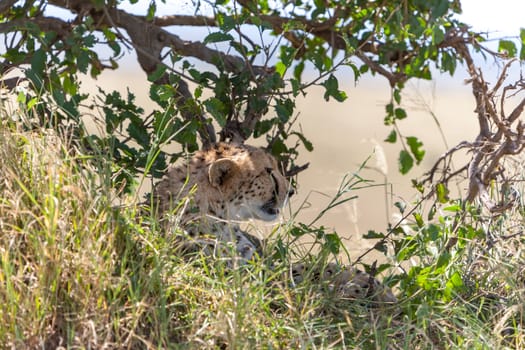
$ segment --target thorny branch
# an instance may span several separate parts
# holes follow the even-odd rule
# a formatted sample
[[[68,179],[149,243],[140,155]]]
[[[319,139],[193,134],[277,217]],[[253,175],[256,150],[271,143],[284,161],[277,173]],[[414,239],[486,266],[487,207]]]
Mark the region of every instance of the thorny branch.
[[[427,174],[427,177],[422,181],[432,184],[441,183],[446,184],[459,173],[450,167],[450,159],[458,151],[467,148],[472,155],[469,164],[462,168],[466,173],[468,188],[464,200],[471,202],[478,198],[483,205],[492,213],[498,213],[507,209],[512,205],[512,201],[496,203],[491,197],[487,189],[492,181],[502,175],[502,162],[506,156],[519,154],[525,148],[524,123],[519,119],[523,114],[525,103],[525,97],[515,105],[510,114],[506,115],[505,108],[509,102],[508,92],[514,90],[514,97],[525,90],[525,81],[523,77],[505,86],[508,76],[508,70],[517,61],[509,60],[505,65],[491,90],[480,69],[476,66],[465,41],[455,43],[454,47],[461,55],[465,62],[470,77],[467,82],[471,84],[472,90],[475,100],[475,111],[477,115],[479,131],[474,142],[463,141],[443,154]],[[436,179],[439,170],[441,175]]]

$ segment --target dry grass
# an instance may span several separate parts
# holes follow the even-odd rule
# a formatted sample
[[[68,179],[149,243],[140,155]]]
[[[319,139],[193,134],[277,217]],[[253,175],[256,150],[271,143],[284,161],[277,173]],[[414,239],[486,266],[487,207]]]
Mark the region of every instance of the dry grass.
[[[292,289],[285,277],[286,262],[274,262],[271,269],[259,264],[225,272],[220,263],[200,260],[189,262],[171,254],[171,240],[158,232],[154,222],[132,204],[116,210],[111,206],[117,202],[117,195],[111,187],[111,161],[101,152],[87,156],[64,137],[47,130],[22,131],[19,124],[3,123],[0,127],[0,319],[0,343],[6,348],[53,349],[57,347],[94,349],[215,348],[244,349],[267,348],[329,349],[333,348],[386,349],[525,348],[524,317],[525,311],[523,234],[497,241],[488,250],[473,240],[467,254],[456,257],[453,262],[464,268],[467,289],[449,300],[440,300],[433,291],[418,286],[399,290],[401,302],[396,312],[380,312],[349,301],[334,299],[327,287],[309,282]],[[513,229],[524,227],[520,213],[513,213]],[[275,237],[286,236],[287,226],[281,226]],[[437,283],[445,283],[447,271]]]

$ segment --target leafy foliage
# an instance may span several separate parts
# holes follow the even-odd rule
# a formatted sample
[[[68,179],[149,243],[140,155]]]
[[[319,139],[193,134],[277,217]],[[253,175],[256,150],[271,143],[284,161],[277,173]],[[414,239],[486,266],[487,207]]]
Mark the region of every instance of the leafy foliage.
[[[296,118],[295,99],[299,94],[306,94],[311,85],[321,85],[325,90],[325,100],[346,101],[347,95],[341,88],[336,71],[340,66],[350,66],[356,81],[367,72],[384,76],[392,88],[392,102],[386,106],[385,124],[394,127],[387,140],[394,143],[405,138],[408,144],[400,153],[400,172],[405,173],[421,161],[424,152],[415,136],[397,137],[396,124],[408,116],[400,100],[405,83],[409,79],[431,79],[433,68],[453,74],[464,57],[454,44],[464,37],[476,38],[454,16],[461,11],[459,1],[391,1],[379,4],[360,0],[344,1],[284,2],[220,1],[209,7],[206,2],[196,1],[194,15],[159,16],[157,2],[151,1],[144,16],[130,14],[119,7],[127,1],[110,2],[53,0],[48,2],[32,1],[7,1],[0,9],[1,32],[7,45],[2,56],[0,74],[14,67],[22,67],[38,101],[31,106],[38,124],[54,127],[65,124],[79,125],[79,108],[90,97],[80,93],[81,73],[96,77],[105,69],[118,69],[127,47],[136,49],[138,61],[151,82],[151,98],[161,108],[147,117],[139,106],[132,110],[133,96],[123,97],[101,91],[101,102],[110,104],[104,108],[105,135],[96,135],[96,141],[113,147],[117,167],[129,171],[128,184],[132,175],[144,171],[145,157],[149,148],[159,149],[159,158],[151,170],[155,177],[166,163],[174,160],[179,154],[165,154],[163,145],[177,143],[192,151],[199,147],[197,135],[204,146],[217,140],[216,127],[221,140],[243,141],[251,137],[265,137],[268,147],[294,173],[296,156],[301,148],[313,149],[305,134],[293,127]],[[188,45],[168,26],[207,26],[208,35]],[[502,40],[498,49],[509,56],[519,55],[515,42]],[[53,15],[56,8],[66,12],[72,20],[65,21]],[[79,127],[77,131],[79,139],[95,136],[82,134]],[[188,86],[188,82],[194,83],[193,93]],[[61,106],[58,110],[50,108],[54,104]]]

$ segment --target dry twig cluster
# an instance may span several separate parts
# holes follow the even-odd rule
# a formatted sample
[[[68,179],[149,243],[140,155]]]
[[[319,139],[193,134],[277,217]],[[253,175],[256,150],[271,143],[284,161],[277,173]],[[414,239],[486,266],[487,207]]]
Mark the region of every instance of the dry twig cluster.
[[[468,187],[465,199],[470,202],[478,198],[487,209],[493,213],[501,212],[511,206],[515,198],[499,203],[494,202],[487,189],[492,181],[499,178],[507,187],[502,161],[507,156],[520,154],[525,147],[525,125],[521,119],[525,106],[525,96],[520,99],[513,107],[509,114],[507,110],[512,98],[517,98],[525,89],[525,79],[521,77],[507,84],[509,69],[518,61],[514,59],[507,61],[495,83],[491,88],[490,83],[486,81],[482,71],[475,65],[471,54],[466,46],[466,41],[458,41],[455,45],[456,50],[460,53],[465,62],[470,77],[467,83],[471,84],[472,90],[475,100],[475,111],[478,119],[479,133],[473,142],[463,141],[443,154],[427,174],[428,176],[424,181],[434,184],[439,183],[447,184],[459,175],[466,173],[468,181]],[[470,162],[454,171],[451,166],[452,157],[459,151],[467,149],[472,154]],[[474,44],[483,49],[478,43]],[[439,171],[441,176],[436,176]]]

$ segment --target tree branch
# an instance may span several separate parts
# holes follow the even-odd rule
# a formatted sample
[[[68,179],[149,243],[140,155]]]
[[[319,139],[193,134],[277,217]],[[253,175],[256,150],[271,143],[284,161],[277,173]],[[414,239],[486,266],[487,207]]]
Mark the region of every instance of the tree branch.
[[[478,198],[485,207],[492,213],[498,213],[510,207],[508,203],[495,203],[489,194],[487,188],[492,180],[499,176],[499,170],[501,163],[506,156],[517,154],[525,148],[524,127],[520,122],[516,127],[511,126],[523,113],[525,106],[525,99],[522,99],[506,119],[504,108],[507,90],[520,86],[524,89],[525,84],[521,84],[521,80],[502,89],[509,67],[516,61],[512,60],[506,63],[493,88],[489,89],[481,71],[476,67],[467,47],[466,40],[450,40],[451,44],[465,61],[470,78],[468,82],[472,85],[472,92],[475,100],[479,131],[475,142],[471,144],[463,142],[459,145],[468,145],[473,154],[468,166],[467,173],[469,184],[465,200],[470,202]],[[444,164],[444,174],[450,173],[451,169],[444,163],[445,159],[457,151],[457,147],[446,152],[444,156],[440,157],[425,180],[433,183],[433,176],[442,161]],[[500,97],[499,110],[497,101],[499,90],[503,90]],[[444,175],[449,180],[452,177]]]
[[[207,17],[199,16],[191,18],[187,16],[169,16],[156,18],[151,22],[146,21],[146,17],[133,15],[113,7],[98,8],[92,3],[87,4],[80,0],[49,0],[53,5],[68,9],[81,15],[90,14],[100,28],[107,26],[124,29],[128,34],[130,43],[137,53],[139,63],[144,71],[148,74],[154,72],[159,64],[163,64],[161,54],[163,49],[167,48],[185,57],[193,57],[204,62],[222,67],[225,71],[237,74],[245,71],[249,71],[254,80],[259,76],[265,76],[274,70],[252,65],[241,57],[227,54],[218,50],[211,49],[202,43],[184,40],[177,35],[164,30],[160,25],[188,24],[199,25],[216,25],[215,20]],[[207,125],[205,117],[201,116],[192,116],[199,119],[204,127],[200,132],[201,139],[205,145],[215,141],[215,134],[211,125]],[[186,83],[181,83],[177,87],[181,100],[177,101],[179,106],[184,106],[184,100],[192,97]],[[182,113],[185,118],[193,117],[188,113]],[[160,79],[167,83],[167,75]]]
[[[37,25],[41,28],[46,31],[52,31],[56,33],[60,37],[67,37],[70,33],[72,28],[70,23],[66,22],[59,18],[53,17],[35,17],[33,18],[12,20],[4,23],[0,23],[0,33],[6,33],[21,30],[28,27],[27,26],[28,23],[32,23]]]
[[[0,3],[0,13],[2,13],[10,9],[17,1],[18,0],[1,0]]]
[[[195,15],[190,16],[184,15],[169,15],[167,16],[159,16],[154,18],[151,22],[153,24],[161,27],[172,26],[210,26],[217,27],[218,24],[215,18],[211,17]],[[137,16],[145,22],[148,22],[147,18],[144,16]]]

